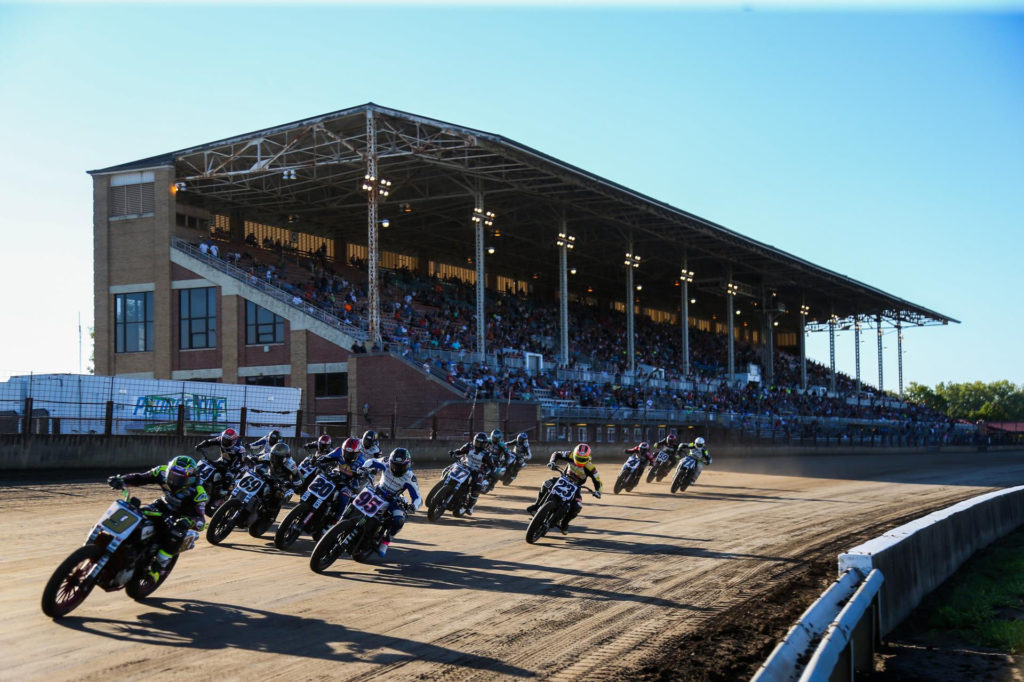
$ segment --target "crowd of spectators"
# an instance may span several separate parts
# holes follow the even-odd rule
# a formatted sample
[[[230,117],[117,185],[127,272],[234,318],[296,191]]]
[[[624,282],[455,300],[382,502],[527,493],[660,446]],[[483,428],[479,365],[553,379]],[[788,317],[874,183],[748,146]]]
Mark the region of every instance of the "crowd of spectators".
[[[724,412],[773,418],[777,425],[788,425],[809,418],[883,419],[942,428],[943,418],[921,406],[898,403],[865,385],[858,395],[854,379],[837,373],[837,397],[828,397],[824,391],[800,392],[800,358],[783,351],[776,351],[773,384],[751,383],[739,389],[713,379],[723,374],[728,341],[724,335],[690,329],[690,375],[680,376],[682,344],[678,327],[641,316],[635,319],[635,363],[661,369],[658,379],[690,379],[693,390],[670,389],[641,376],[634,385],[624,385],[619,379],[628,365],[624,313],[574,302],[570,305],[571,367],[584,368],[598,374],[594,381],[560,380],[552,372],[530,372],[501,362],[505,357],[533,351],[549,358],[558,354],[558,307],[509,292],[486,291],[485,337],[487,354],[499,358],[496,367],[473,362],[476,332],[475,286],[455,278],[435,278],[402,269],[381,271],[381,317],[385,347],[418,362],[425,369],[480,399],[553,400],[588,407]],[[348,324],[365,328],[367,310],[366,263],[358,258],[346,263],[327,259],[326,246],[309,255],[266,239],[260,246],[250,233],[243,247],[220,247],[214,242],[202,242],[201,251],[225,259],[246,271],[249,278],[265,282],[290,294],[293,305],[316,308]],[[739,340],[733,345],[736,367],[759,361],[760,349]],[[823,365],[807,360],[808,385],[829,386],[830,370]],[[447,350],[456,359],[443,361],[426,354],[425,350]],[[353,352],[366,352],[366,348],[358,343]]]

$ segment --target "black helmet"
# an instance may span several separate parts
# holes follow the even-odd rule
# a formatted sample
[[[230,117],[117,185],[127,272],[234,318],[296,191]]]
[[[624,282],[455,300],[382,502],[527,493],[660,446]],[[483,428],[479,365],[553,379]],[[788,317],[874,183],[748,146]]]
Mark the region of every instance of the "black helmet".
[[[488,440],[488,435],[482,432],[478,432],[473,439],[473,445],[476,449],[480,449],[484,448],[487,444]]]
[[[517,444],[524,447],[528,445],[528,435],[526,432],[522,432],[517,435],[516,440]]]
[[[281,438],[281,432],[275,428],[274,430],[270,431],[267,437],[267,442],[269,446],[273,446],[280,442]]]
[[[408,471],[411,465],[411,456],[408,450],[402,447],[398,447],[391,452],[388,459],[390,471],[397,476],[402,476]]]
[[[364,449],[368,450],[374,446],[378,440],[378,436],[377,432],[371,429],[372,430],[366,430],[362,436],[361,442]]]
[[[278,462],[282,461],[290,456],[290,447],[286,444],[282,442],[279,442],[272,447],[269,453],[272,458],[278,460]]]
[[[500,429],[494,429],[490,434],[490,442],[493,444],[497,444],[502,441],[503,434]]]

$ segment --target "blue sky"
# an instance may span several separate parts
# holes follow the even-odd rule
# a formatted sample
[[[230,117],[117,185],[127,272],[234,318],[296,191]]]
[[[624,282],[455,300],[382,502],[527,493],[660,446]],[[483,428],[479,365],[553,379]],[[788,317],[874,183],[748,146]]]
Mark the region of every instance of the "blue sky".
[[[961,325],[905,331],[904,380],[932,384],[945,380],[1024,380],[1021,358],[1024,239],[1024,12],[946,10],[811,12],[797,9],[583,8],[219,5],[0,5],[0,125],[4,162],[0,166],[0,218],[6,265],[0,272],[8,331],[0,341],[0,376],[15,371],[77,371],[77,318],[87,327],[92,319],[91,182],[86,171],[371,101],[388,106],[497,133],[876,287],[961,320]],[[838,340],[839,369],[853,372],[853,336],[849,331]],[[877,377],[873,336],[863,336],[862,375]],[[896,387],[895,336],[886,336],[886,388]],[[812,334],[808,354],[827,361],[827,337]]]

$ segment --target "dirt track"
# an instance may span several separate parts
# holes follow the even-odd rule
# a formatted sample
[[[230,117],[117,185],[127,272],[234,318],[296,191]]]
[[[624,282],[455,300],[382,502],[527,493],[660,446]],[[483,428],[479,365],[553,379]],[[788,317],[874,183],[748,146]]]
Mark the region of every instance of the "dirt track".
[[[634,492],[589,499],[568,538],[557,533],[533,546],[525,544],[526,507],[548,472],[532,464],[514,485],[483,497],[474,519],[445,518],[433,525],[417,514],[394,543],[386,564],[372,567],[342,560],[324,577],[308,570],[309,538],[302,538],[288,554],[274,550],[270,534],[258,540],[238,531],[219,547],[203,545],[183,556],[168,582],[145,604],[98,590],[70,616],[55,624],[40,613],[39,597],[50,572],[81,541],[113,495],[100,483],[19,482],[0,486],[0,577],[1,679],[308,679],[491,679],[495,677],[618,678],[663,654],[665,644],[715,621],[716,615],[777,586],[799,572],[815,549],[859,529],[920,510],[924,512],[991,489],[1024,483],[1024,459],[1018,454],[775,458],[753,463],[718,461],[688,494],[671,496],[667,484],[640,484]],[[599,463],[607,485],[615,479],[616,463]],[[421,488],[428,491],[437,472],[421,472]]]

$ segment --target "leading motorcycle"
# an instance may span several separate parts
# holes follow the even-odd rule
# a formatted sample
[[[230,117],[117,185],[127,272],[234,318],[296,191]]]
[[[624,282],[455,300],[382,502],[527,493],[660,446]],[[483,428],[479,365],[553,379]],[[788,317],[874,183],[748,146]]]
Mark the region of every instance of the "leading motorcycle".
[[[595,491],[588,487],[576,483],[568,476],[568,467],[559,471],[560,475],[541,502],[531,520],[526,532],[526,542],[532,544],[544,536],[551,527],[560,524],[562,520],[569,512],[577,497],[582,489],[599,498]]]
[[[56,619],[65,616],[79,606],[97,585],[109,593],[124,588],[128,596],[136,600],[142,600],[151,594],[167,579],[178,559],[177,554],[161,569],[159,579],[154,581],[149,574],[159,548],[156,526],[143,513],[139,500],[124,490],[121,499],[115,500],[101,517],[87,537],[85,544],[72,552],[55,570],[45,586],[42,597],[42,610],[46,616]],[[187,530],[179,552],[191,549],[199,535],[195,530]]]

